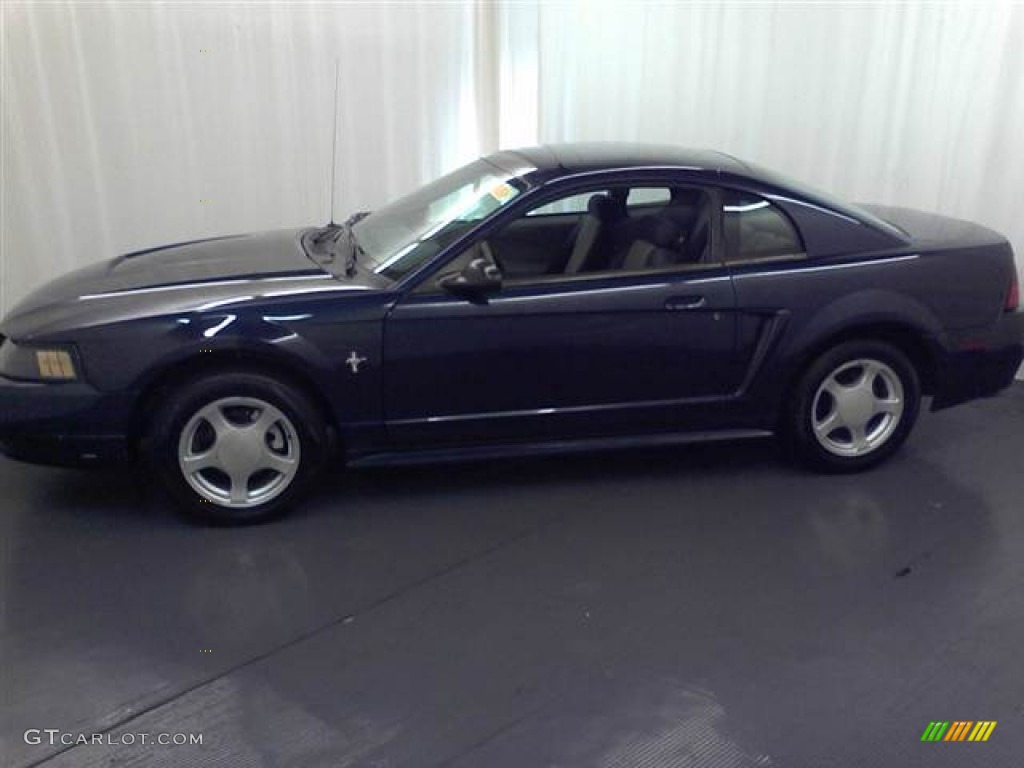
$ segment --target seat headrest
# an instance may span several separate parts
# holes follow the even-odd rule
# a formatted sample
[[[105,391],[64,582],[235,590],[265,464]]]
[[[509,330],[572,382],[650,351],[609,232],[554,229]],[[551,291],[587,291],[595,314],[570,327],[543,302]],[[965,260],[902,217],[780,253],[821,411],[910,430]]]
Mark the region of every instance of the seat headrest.
[[[616,220],[624,215],[624,211],[620,202],[604,194],[595,194],[588,200],[588,213],[603,222]]]
[[[693,206],[697,205],[703,193],[697,189],[681,187],[672,187],[670,194],[670,199],[669,204],[675,206]]]
[[[681,228],[670,219],[662,217],[652,217],[644,221],[641,237],[659,248],[673,248],[679,240],[682,233]]]

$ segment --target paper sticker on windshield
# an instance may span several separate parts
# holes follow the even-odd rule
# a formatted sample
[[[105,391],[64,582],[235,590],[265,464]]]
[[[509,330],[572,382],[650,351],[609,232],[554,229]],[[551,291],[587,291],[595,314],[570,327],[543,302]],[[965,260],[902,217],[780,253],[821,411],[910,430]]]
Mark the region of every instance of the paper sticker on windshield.
[[[490,195],[499,202],[504,202],[513,197],[516,193],[515,188],[506,183],[499,183],[490,190]]]

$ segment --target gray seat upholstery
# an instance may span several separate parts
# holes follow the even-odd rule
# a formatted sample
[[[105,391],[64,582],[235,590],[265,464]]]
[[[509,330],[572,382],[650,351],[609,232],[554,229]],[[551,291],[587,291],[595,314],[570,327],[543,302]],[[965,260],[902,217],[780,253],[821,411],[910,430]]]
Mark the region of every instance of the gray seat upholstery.
[[[582,219],[574,241],[570,256],[565,268],[565,274],[574,274],[593,270],[599,267],[610,228],[623,216],[622,203],[604,194],[595,194],[588,202],[588,210]]]
[[[671,191],[670,199],[665,206],[657,215],[669,219],[679,227],[682,237],[692,232],[706,196],[701,190],[684,187],[673,187]]]
[[[679,253],[672,247],[677,243],[680,236],[680,228],[669,219],[658,217],[650,217],[642,221],[640,230],[622,259],[621,269],[628,271],[663,268],[671,266],[679,260]]]

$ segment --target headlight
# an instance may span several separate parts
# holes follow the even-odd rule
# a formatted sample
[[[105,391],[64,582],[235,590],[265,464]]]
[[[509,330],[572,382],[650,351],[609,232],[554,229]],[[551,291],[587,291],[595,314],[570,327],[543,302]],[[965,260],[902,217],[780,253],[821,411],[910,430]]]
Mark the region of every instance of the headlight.
[[[0,343],[0,374],[13,379],[46,380],[57,380],[61,381],[76,380],[78,376],[72,352],[69,348],[54,346],[44,346],[36,347],[15,345],[11,340],[7,339]]]

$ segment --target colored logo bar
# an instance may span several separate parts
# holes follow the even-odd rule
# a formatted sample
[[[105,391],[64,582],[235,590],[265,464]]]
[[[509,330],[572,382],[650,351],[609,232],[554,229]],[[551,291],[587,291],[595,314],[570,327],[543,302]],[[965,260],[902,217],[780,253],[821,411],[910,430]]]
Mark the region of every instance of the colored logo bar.
[[[952,741],[960,742],[965,741],[987,741],[995,728],[997,721],[931,721],[921,737],[921,742]]]

